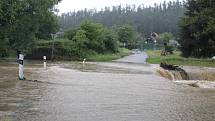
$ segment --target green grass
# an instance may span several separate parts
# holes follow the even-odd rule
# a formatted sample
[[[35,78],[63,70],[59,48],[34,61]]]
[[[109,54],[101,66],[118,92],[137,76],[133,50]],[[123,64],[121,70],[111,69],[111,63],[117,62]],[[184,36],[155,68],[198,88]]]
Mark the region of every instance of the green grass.
[[[124,48],[120,48],[118,53],[112,54],[100,54],[92,55],[86,58],[88,61],[109,61],[118,59],[123,57],[129,55],[130,51],[130,50]]]
[[[179,56],[182,54],[178,51],[174,51],[174,54],[166,56],[160,56],[161,50],[151,51],[150,50],[145,52],[149,55],[149,58],[147,60],[148,63],[156,64],[160,64],[161,62],[165,62],[169,64],[178,65],[191,66],[208,67],[215,67],[215,61],[211,59],[204,59],[190,58],[186,58]]]

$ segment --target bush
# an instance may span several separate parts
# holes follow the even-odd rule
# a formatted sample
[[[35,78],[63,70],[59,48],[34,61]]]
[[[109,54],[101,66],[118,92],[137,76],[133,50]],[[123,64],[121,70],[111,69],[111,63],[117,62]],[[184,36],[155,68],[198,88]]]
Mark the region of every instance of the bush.
[[[119,48],[118,43],[118,37],[116,33],[115,33],[111,30],[105,27],[100,24],[91,22],[90,21],[86,21],[79,26],[81,27],[71,30],[67,31],[64,36],[68,38],[66,39],[61,39],[55,40],[54,45],[54,58],[56,59],[60,59],[73,60],[73,59],[77,60],[85,58],[91,56],[99,54],[110,54],[117,53]],[[36,42],[36,46],[31,53],[27,55],[27,58],[36,59],[41,59],[45,54],[49,60],[51,58],[52,46],[52,42],[54,41],[49,41],[41,40],[43,41],[38,41]]]
[[[76,42],[71,40],[63,39],[59,39],[54,42],[54,59],[59,60],[80,60],[87,57],[92,55],[96,55],[98,53],[93,50],[92,50],[85,48],[80,48],[80,45],[77,44],[80,44]],[[43,41],[37,41],[36,43],[36,47],[28,54],[27,54],[25,58],[28,59],[42,59],[44,55],[46,55],[48,60],[52,59],[51,58],[52,52],[52,42],[54,41],[47,41],[41,40]]]
[[[0,57],[7,57],[9,55],[7,43],[7,40],[0,40]]]
[[[71,29],[67,31],[66,31],[63,36],[65,38],[69,38],[67,39],[72,40],[75,35],[77,31],[77,29]]]
[[[78,52],[76,49],[77,49],[73,42],[69,40],[56,40],[54,43],[54,58],[58,60],[60,59],[67,60],[76,60],[78,59],[80,54]],[[26,56],[27,59],[42,59],[43,56],[46,55],[48,60],[52,59],[51,58],[52,50],[52,42],[54,41],[39,41],[36,43],[36,47],[28,54]]]
[[[163,33],[159,35],[160,39],[160,41],[161,39],[163,43],[169,43],[169,40],[174,39],[174,37],[172,33],[164,32],[166,33]]]
[[[118,51],[118,38],[116,34],[111,30],[98,23],[94,23],[90,21],[84,21],[80,26],[80,27],[73,30],[70,30],[66,32],[66,37],[71,40],[77,45],[79,53],[85,54],[87,52],[82,52],[85,51],[90,50],[100,54],[103,54],[108,52],[112,52],[114,53]]]
[[[173,54],[173,51],[176,49],[172,46],[169,45],[165,46],[165,51],[168,53]]]

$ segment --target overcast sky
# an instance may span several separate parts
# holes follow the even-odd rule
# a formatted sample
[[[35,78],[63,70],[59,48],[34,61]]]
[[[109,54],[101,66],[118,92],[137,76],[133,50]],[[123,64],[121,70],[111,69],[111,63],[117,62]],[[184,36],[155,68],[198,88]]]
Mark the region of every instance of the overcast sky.
[[[142,4],[147,5],[153,5],[155,3],[159,3],[165,1],[174,1],[172,0],[62,0],[62,2],[58,4],[57,8],[59,9],[59,13],[61,14],[62,13],[68,12],[76,10],[80,10],[86,8],[91,9],[96,8],[97,10],[101,10],[100,9],[105,7],[106,6],[110,7],[111,6],[116,5],[120,5],[120,4],[124,6],[127,4],[134,4],[138,5]]]

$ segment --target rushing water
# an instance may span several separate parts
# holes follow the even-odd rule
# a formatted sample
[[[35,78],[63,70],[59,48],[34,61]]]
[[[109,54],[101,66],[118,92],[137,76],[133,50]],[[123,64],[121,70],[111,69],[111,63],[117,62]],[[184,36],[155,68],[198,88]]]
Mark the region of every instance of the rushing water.
[[[215,117],[215,90],[203,89],[195,88],[184,85],[179,85],[165,79],[156,75],[154,69],[149,65],[142,64],[122,63],[113,62],[109,63],[87,63],[86,65],[76,62],[64,62],[51,64],[46,71],[43,68],[42,62],[35,62],[25,62],[25,77],[30,80],[38,80],[38,82],[28,81],[20,81],[16,78],[18,77],[17,63],[0,63],[0,121],[214,121]]]

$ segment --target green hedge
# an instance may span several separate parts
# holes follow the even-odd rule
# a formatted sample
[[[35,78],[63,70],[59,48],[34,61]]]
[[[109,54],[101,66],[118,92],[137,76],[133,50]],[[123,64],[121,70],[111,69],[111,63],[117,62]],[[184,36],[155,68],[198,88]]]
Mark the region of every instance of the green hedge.
[[[68,40],[65,41],[61,40],[56,40],[54,43],[54,59],[60,60],[58,59],[65,60],[76,60],[78,59],[80,54],[78,53],[77,52],[77,48],[75,47],[73,42]],[[45,54],[47,57],[47,59],[51,59],[52,49],[52,45],[53,41],[39,41],[36,43],[36,47],[28,54],[26,56],[27,59],[42,59]]]

